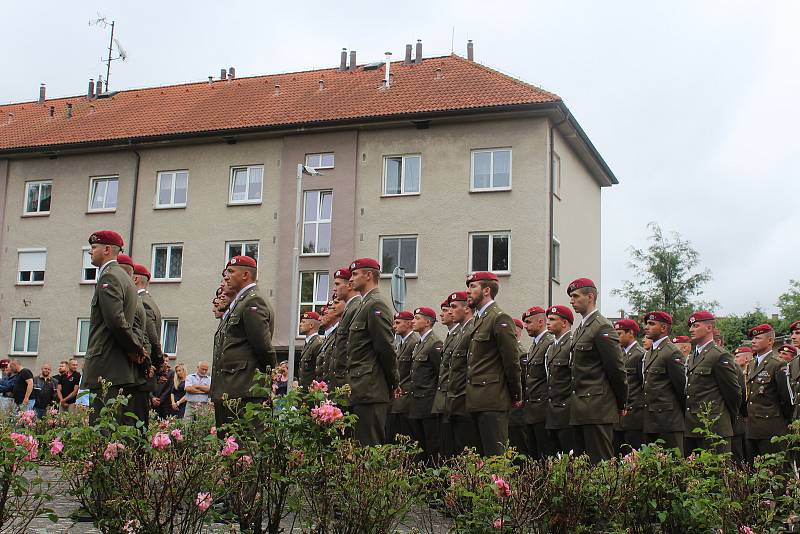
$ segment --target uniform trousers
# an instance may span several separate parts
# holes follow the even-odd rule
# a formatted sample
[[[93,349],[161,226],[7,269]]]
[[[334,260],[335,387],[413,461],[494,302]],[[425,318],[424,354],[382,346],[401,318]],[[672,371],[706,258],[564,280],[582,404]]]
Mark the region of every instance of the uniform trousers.
[[[731,437],[720,438],[724,441],[716,447],[713,441],[710,441],[704,438],[691,436],[685,436],[684,441],[684,454],[687,456],[691,454],[695,449],[714,450],[718,453],[727,453],[731,452]]]
[[[613,442],[613,424],[592,424],[590,425],[577,425],[573,427],[575,430],[575,455],[585,454],[584,453],[588,455],[592,463],[598,463],[603,460],[608,460],[614,457]]]
[[[438,459],[441,451],[440,442],[440,428],[438,415],[421,418],[410,418],[408,419],[412,432],[412,437],[423,451],[419,458],[426,461],[432,459]]]
[[[565,427],[567,428],[553,429],[549,429],[547,430],[554,454],[560,452],[567,455],[570,451],[576,451],[575,438],[575,432],[573,427]]]
[[[556,451],[549,432],[545,427],[545,421],[526,425],[526,430],[528,438],[528,445],[530,453],[530,457],[536,459],[543,459],[549,456],[553,456]]]
[[[679,449],[681,458],[684,454],[684,433],[681,431],[676,431],[672,432],[645,433],[645,443],[655,443],[658,439],[663,440],[663,447],[666,449]]]
[[[490,456],[503,455],[505,448],[505,444],[508,440],[508,411],[484,411],[482,412],[471,412],[471,413],[477,432],[480,454],[484,456]]]
[[[388,403],[372,403],[368,404],[355,404],[350,407],[350,411],[358,417],[353,434],[354,439],[363,446],[376,445],[381,445],[386,443],[386,422],[390,404]]]

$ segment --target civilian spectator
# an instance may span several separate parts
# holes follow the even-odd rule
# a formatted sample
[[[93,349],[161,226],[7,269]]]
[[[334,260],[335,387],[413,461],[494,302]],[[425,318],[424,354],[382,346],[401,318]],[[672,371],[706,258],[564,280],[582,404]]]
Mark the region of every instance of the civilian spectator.
[[[40,371],[40,375],[34,378],[34,392],[35,396],[34,409],[38,417],[44,417],[47,409],[53,406],[56,393],[56,381],[51,375],[51,368],[50,364],[43,364]]]
[[[68,368],[65,374],[59,380],[56,391],[58,402],[61,410],[75,411],[75,404],[79,390],[79,386],[81,379],[81,375],[78,371],[78,363],[76,359],[71,359],[68,363]]]
[[[16,381],[13,390],[13,398],[18,410],[24,411],[28,409],[28,404],[33,391],[33,375],[29,368],[23,368],[19,360],[13,359],[10,363],[9,367],[11,371],[16,377]]]
[[[175,368],[174,374],[172,378],[173,381],[171,393],[171,405],[173,413],[177,417],[183,419],[185,414],[187,401],[185,388],[187,375],[185,366],[182,364],[178,364]]]
[[[188,376],[185,381],[186,403],[185,413],[184,417],[189,425],[191,424],[196,412],[208,408],[210,399],[209,394],[211,382],[211,378],[208,374],[209,366],[208,362],[199,362],[197,368],[197,373],[193,373]]]
[[[174,372],[171,370],[168,362],[164,361],[163,365],[156,376],[156,383],[153,391],[151,395],[151,403],[159,418],[164,419],[174,415],[171,404],[171,396],[173,385],[173,378]]]
[[[10,372],[10,359],[2,359],[0,362],[0,370],[2,373],[2,379],[0,379],[0,413],[9,413],[13,411],[14,406],[13,393],[13,389],[16,382],[16,377]]]

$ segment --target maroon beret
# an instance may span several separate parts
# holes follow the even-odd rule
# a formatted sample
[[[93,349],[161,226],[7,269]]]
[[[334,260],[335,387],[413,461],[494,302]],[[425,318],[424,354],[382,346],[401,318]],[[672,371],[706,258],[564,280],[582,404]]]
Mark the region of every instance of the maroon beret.
[[[118,264],[123,265],[127,265],[135,269],[134,265],[135,265],[131,257],[125,254],[120,253],[117,257],[117,260]]]
[[[526,310],[522,315],[522,319],[523,321],[529,317],[540,314],[544,314],[546,313],[544,309],[538,306],[533,306]]]
[[[396,313],[394,318],[397,320],[411,320],[414,318],[414,314],[412,312],[404,310],[397,313]]]
[[[800,330],[800,320],[799,320],[792,322],[789,327],[789,331],[792,332],[796,330]]]
[[[134,264],[134,274],[141,276],[145,276],[148,280],[152,277],[150,272],[144,265],[140,264]]]
[[[640,327],[637,321],[630,319],[620,319],[614,323],[614,328],[617,330],[632,331],[636,333],[640,332]]]
[[[711,321],[715,320],[715,316],[711,312],[707,311],[697,311],[690,316],[688,320],[688,325],[690,326],[697,322],[707,321]]]
[[[567,288],[567,295],[571,295],[571,293],[578,289],[585,288],[596,288],[596,286],[592,280],[588,278],[578,278],[570,283]]]
[[[740,346],[742,347],[738,347],[735,351],[735,353],[751,353],[753,352],[751,348],[752,347],[744,346]]]
[[[350,265],[349,269],[352,271],[362,268],[368,268],[378,270],[380,270],[380,265],[378,261],[374,259],[370,258],[361,258],[353,261]]]
[[[348,267],[344,267],[336,270],[334,275],[334,279],[350,280],[352,275],[351,271]]]
[[[572,311],[567,306],[561,305],[555,305],[547,308],[547,315],[555,315],[561,317],[566,320],[571,324],[574,322],[574,317]]]
[[[683,344],[687,343],[691,343],[691,339],[687,336],[676,336],[671,339],[672,343],[683,343]]]
[[[750,329],[749,333],[749,337],[752,338],[760,334],[768,333],[773,331],[772,325],[767,324],[762,324],[757,326]]]
[[[798,348],[788,344],[784,344],[780,347],[779,352],[785,352],[783,351],[789,352],[794,355],[797,356],[798,352]]]
[[[422,315],[431,318],[434,322],[437,316],[435,311],[429,307],[419,307],[414,310],[414,315]]]
[[[449,296],[448,301],[450,303],[458,301],[459,302],[468,302],[468,293],[465,291],[455,291]]]
[[[524,329],[524,324],[520,319],[516,318],[513,319],[516,327],[522,329]]]
[[[481,271],[470,274],[466,280],[466,284],[468,287],[470,283],[480,281],[499,281],[498,277],[495,273],[486,271]]]
[[[109,230],[102,230],[92,233],[88,240],[90,244],[94,244],[113,245],[121,248],[125,245],[122,236],[117,232]]]
[[[302,314],[301,319],[306,319],[318,321],[320,320],[320,316],[317,312],[311,311],[307,311]]]
[[[653,311],[647,313],[645,317],[645,321],[655,321],[670,325],[672,324],[673,320],[672,316],[666,312],[660,311]]]
[[[256,268],[257,264],[256,260],[248,256],[235,256],[229,261],[229,266],[243,267]]]

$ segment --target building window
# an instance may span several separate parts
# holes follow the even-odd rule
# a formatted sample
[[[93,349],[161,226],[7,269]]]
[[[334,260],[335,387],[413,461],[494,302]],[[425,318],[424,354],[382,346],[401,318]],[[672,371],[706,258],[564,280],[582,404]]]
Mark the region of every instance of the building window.
[[[321,272],[301,272],[300,299],[300,308],[299,313],[310,311],[319,311],[320,308],[327,303],[329,296],[329,273],[325,271]]]
[[[188,181],[188,171],[182,170],[180,171],[163,171],[158,173],[158,187],[156,208],[180,208],[185,207],[187,203]]]
[[[83,318],[79,318],[77,325],[77,334],[75,355],[84,356],[87,352],[89,332],[90,320]]]
[[[303,234],[303,243],[302,254],[307,255],[330,255],[331,237],[332,201],[333,191],[305,191],[304,195]]]
[[[508,273],[510,270],[510,232],[495,232],[491,233],[478,233],[470,235],[470,272],[483,271],[491,271],[497,273]]]
[[[316,154],[307,154],[305,158],[305,165],[317,169],[330,169],[335,167],[335,158],[334,153],[318,153]]]
[[[33,249],[29,250],[18,250],[18,284],[43,284],[45,277],[45,270],[47,253],[45,249]]]
[[[26,183],[26,197],[25,201],[24,214],[29,215],[45,215],[50,213],[51,199],[52,181],[35,181]]]
[[[162,351],[170,357],[175,358],[177,354],[178,332],[178,318],[166,318],[162,320],[162,337],[161,341],[162,347]]]
[[[153,246],[152,273],[152,277],[154,281],[180,281],[182,269],[182,244],[161,244]]]
[[[11,353],[17,355],[24,355],[33,356],[37,355],[38,351],[40,324],[40,319],[12,319],[12,348]]]
[[[117,207],[118,189],[118,177],[98,177],[90,179],[90,189],[89,212],[106,212],[115,211]]]
[[[490,150],[476,150],[472,152],[472,162],[471,191],[499,190],[507,190],[511,189],[511,149],[494,149]]]
[[[384,185],[383,194],[386,196],[419,194],[420,190],[421,160],[421,156],[417,155],[404,155],[402,156],[390,156],[384,157]]]
[[[552,181],[551,185],[553,194],[560,199],[561,195],[561,164],[560,157],[555,153],[553,153],[552,162]]]
[[[553,237],[552,243],[551,256],[551,263],[552,279],[558,283],[560,279],[560,242],[557,238]]]
[[[90,247],[82,247],[82,260],[81,283],[95,283],[97,279],[98,268],[91,263]]]
[[[380,242],[381,271],[382,275],[391,275],[396,267],[404,268],[406,276],[416,276],[417,272],[417,236],[392,236],[390,237],[381,237]]]
[[[252,258],[258,262],[259,242],[257,241],[235,241],[235,242],[226,242],[226,262],[230,261],[230,259],[236,256],[247,256]]]
[[[245,166],[231,168],[230,191],[229,202],[232,204],[256,204],[261,203],[262,199],[263,180],[264,166]]]

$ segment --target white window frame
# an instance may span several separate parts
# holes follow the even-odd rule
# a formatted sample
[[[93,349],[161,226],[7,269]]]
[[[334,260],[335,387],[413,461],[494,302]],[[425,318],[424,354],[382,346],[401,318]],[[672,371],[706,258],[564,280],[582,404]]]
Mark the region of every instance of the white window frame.
[[[179,342],[179,325],[180,323],[178,317],[166,317],[162,318],[161,331],[161,344],[165,354],[171,359],[177,358]],[[166,346],[167,324],[173,321],[176,325],[175,338],[175,352],[166,352]]]
[[[46,216],[50,215],[51,210],[43,211],[39,210],[35,211],[28,211],[28,202],[29,186],[36,185],[39,187],[40,194],[39,199],[39,206],[41,206],[41,189],[42,185],[50,185],[50,208],[52,208],[53,180],[32,180],[25,182],[24,187],[23,212],[23,216],[27,217]]]
[[[473,238],[477,236],[489,236],[489,240],[487,264],[488,271],[492,272],[498,275],[510,275],[512,268],[511,264],[512,246],[511,230],[504,230],[502,231],[471,232],[469,235],[469,243],[468,272],[471,273],[477,272],[472,269],[473,263]],[[493,240],[495,236],[504,236],[508,237],[508,266],[507,270],[492,270],[493,256]]]
[[[301,271],[299,279],[298,296],[298,307],[296,311],[298,316],[300,315],[300,310],[305,306],[311,306],[313,311],[327,303],[327,297],[331,291],[331,276],[329,271]],[[311,302],[302,300],[302,280],[304,274],[313,274],[313,284],[312,293],[313,297]],[[319,281],[319,277],[322,273],[328,276],[328,287],[326,290],[326,299],[323,301],[319,301],[315,300],[317,295]],[[299,332],[296,334],[298,338],[306,337],[300,335]]]
[[[151,271],[152,275],[151,282],[160,283],[180,282],[182,279],[182,275],[184,244],[185,243],[180,242],[176,243],[160,243],[152,245],[151,254]],[[182,251],[181,276],[176,278],[156,278],[155,259],[157,249],[165,247],[168,248],[166,268],[165,269],[165,274],[169,274],[172,257],[172,249],[175,247],[181,247]]]
[[[155,209],[167,209],[184,208],[188,205],[189,173],[188,169],[178,169],[174,170],[165,170],[157,172],[155,199]],[[186,201],[182,203],[177,203],[174,201],[175,197],[176,187],[175,188],[177,173],[185,172],[187,176],[186,183]],[[170,199],[170,203],[160,204],[160,185],[162,176],[168,174],[172,174],[172,182]]]
[[[97,280],[97,275],[99,271],[99,268],[93,265],[92,266],[95,270],[95,278],[91,280],[86,279],[84,276],[86,267],[84,264],[84,258],[89,257],[90,259],[89,251],[90,253],[91,247],[89,246],[82,247],[80,284],[96,284]]]
[[[18,261],[16,272],[16,285],[31,285],[33,286],[44,285],[46,278],[47,249],[39,247],[40,248],[27,248],[17,249]],[[23,281],[19,278],[22,271],[19,268],[19,264],[20,254],[24,254],[27,253],[45,253],[45,269],[42,271],[44,279],[40,281]],[[35,270],[30,272],[36,272]]]
[[[561,251],[560,249],[561,245],[560,241],[557,237],[553,236],[551,246],[551,255],[550,259],[552,272],[552,281],[560,284],[560,277]]]
[[[551,163],[552,167],[551,186],[553,194],[557,200],[561,200],[562,193],[561,184],[561,157],[555,152],[553,151]]]
[[[307,190],[303,192],[302,234],[301,243],[301,256],[330,256],[332,247],[333,236],[332,229],[333,203],[333,191],[328,188],[323,190]],[[326,223],[329,224],[331,229],[328,252],[313,252],[307,253],[303,251],[303,246],[305,242],[305,232],[306,224],[314,224],[315,232],[315,243],[319,242],[319,226]],[[313,221],[306,221],[305,217],[306,195],[315,193],[317,197],[317,212]],[[331,197],[331,214],[329,219],[321,219],[321,212],[322,204],[321,200],[323,193],[328,193]]]
[[[257,249],[257,256],[260,256],[260,240],[233,240],[225,242],[225,256],[224,260],[226,264],[233,257],[230,252],[230,247],[237,245],[242,247],[242,251],[244,255],[247,245],[256,245]],[[255,258],[258,266],[258,258],[259,257]]]
[[[475,149],[471,151],[470,192],[508,191],[512,189],[513,181],[513,152],[511,147],[497,147],[493,148]],[[508,186],[497,187],[493,186],[494,178],[494,153],[500,151],[507,151],[509,154],[509,181]],[[475,154],[487,153],[491,154],[490,175],[490,187],[480,188],[475,187]]]
[[[76,342],[74,356],[85,356],[86,351],[81,351],[81,324],[85,322],[90,324],[90,318],[78,318],[77,321]],[[88,335],[89,333],[87,329],[87,347],[88,345]]]
[[[408,153],[406,154],[383,155],[383,161],[382,197],[420,196],[422,187],[422,167],[423,165],[421,153]],[[419,190],[415,192],[404,192],[405,188],[406,166],[406,160],[412,157],[419,158]],[[397,158],[401,158],[400,193],[387,193],[387,180],[388,160]]]
[[[12,318],[11,347],[9,353],[10,355],[19,356],[37,356],[41,337],[41,319],[37,318]],[[20,351],[15,351],[14,348],[16,344],[16,335],[17,325],[20,321],[26,323],[25,330],[24,350]],[[39,328],[37,338],[37,351],[29,351],[30,341],[30,323],[35,322],[39,323]]]
[[[305,165],[311,167],[315,169],[331,169],[335,168],[335,152],[321,152],[319,153],[310,153],[305,155]],[[334,163],[331,165],[322,165],[322,158],[326,156],[330,156],[334,159]],[[316,157],[319,158],[320,165],[314,165],[311,159]]]
[[[107,175],[105,176],[98,176],[90,177],[89,184],[89,193],[87,213],[109,213],[116,212],[119,202],[119,175]],[[117,181],[117,196],[116,205],[112,208],[107,207],[101,208],[93,208],[92,205],[96,184],[103,182],[109,182],[112,181]],[[104,202],[107,197],[108,184],[106,184],[106,195],[104,198]]]
[[[415,268],[414,272],[406,272],[406,278],[416,278],[418,275],[420,259],[419,256],[419,234],[407,234],[403,235],[384,235],[379,237],[379,249],[378,254],[379,262],[381,265],[381,271],[380,278],[391,278],[392,274],[390,273],[383,273],[383,257],[384,241],[387,239],[407,239],[411,238],[415,239]]]
[[[263,198],[263,193],[265,177],[265,170],[264,165],[258,164],[260,165],[239,165],[231,167],[230,172],[228,205],[253,205],[262,204]],[[247,172],[247,179],[245,195],[245,200],[234,200],[233,197],[234,179],[236,171],[240,171],[245,169]],[[250,172],[254,169],[261,169],[261,187],[258,199],[249,199],[250,187]]]

